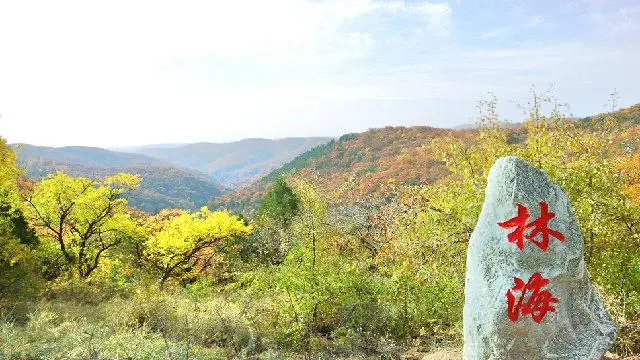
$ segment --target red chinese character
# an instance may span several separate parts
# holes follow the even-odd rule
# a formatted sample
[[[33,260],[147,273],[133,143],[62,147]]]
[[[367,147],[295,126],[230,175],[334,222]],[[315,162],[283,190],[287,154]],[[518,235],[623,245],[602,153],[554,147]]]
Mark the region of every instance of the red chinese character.
[[[530,217],[528,209],[521,204],[517,203],[518,211],[517,216],[504,222],[497,224],[503,228],[516,228],[513,232],[509,233],[507,237],[509,242],[515,243],[520,250],[524,250],[524,240],[525,238],[536,245],[545,252],[549,244],[549,237],[552,236],[556,238],[560,241],[565,241],[564,235],[558,231],[549,228],[549,221],[555,217],[555,213],[549,212],[547,203],[543,201],[539,202],[540,210],[540,217],[532,222],[527,224]],[[542,234],[542,240],[536,241],[537,234]],[[530,228],[534,229],[526,236],[525,231]]]
[[[515,285],[507,291],[506,295],[508,304],[508,316],[511,321],[516,322],[520,315],[524,317],[531,315],[532,319],[537,323],[541,322],[547,312],[555,312],[556,309],[550,304],[554,303],[558,303],[559,300],[552,295],[549,291],[541,289],[549,284],[549,280],[542,277],[541,273],[534,273],[528,280],[526,284],[520,278],[514,277],[514,281]],[[528,290],[531,294],[526,302],[523,303]],[[520,292],[520,295],[516,303],[516,292]]]

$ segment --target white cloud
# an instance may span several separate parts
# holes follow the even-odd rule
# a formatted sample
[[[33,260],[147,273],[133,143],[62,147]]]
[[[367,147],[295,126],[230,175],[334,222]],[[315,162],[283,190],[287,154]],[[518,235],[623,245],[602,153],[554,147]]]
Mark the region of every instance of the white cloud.
[[[426,26],[434,33],[440,35],[448,35],[450,30],[452,19],[452,10],[448,3],[432,3],[428,2],[410,3],[402,1],[390,1],[386,2],[380,2],[374,3],[373,8],[397,12],[405,12],[419,14],[425,18]]]
[[[526,21],[524,26],[533,27],[543,24],[545,22],[544,18],[540,15],[530,15]]]
[[[421,121],[429,115],[430,124],[444,125],[453,121],[467,122],[475,100],[491,89],[503,100],[518,97],[533,83],[556,82],[564,100],[587,109],[615,86],[630,102],[638,91],[639,73],[634,70],[640,49],[635,45],[637,8],[601,9],[602,33],[597,42],[585,35],[577,40],[541,39],[528,41],[515,38],[513,21],[493,23],[484,36],[500,36],[500,41],[477,41],[482,29],[467,10],[457,13],[464,26],[453,27],[453,9],[446,3],[389,0],[317,0],[147,1],[25,0],[12,2],[0,0],[0,134],[12,141],[51,145],[87,144],[109,146],[167,142],[227,141],[245,137],[277,137],[299,135],[333,135],[374,126]],[[552,24],[553,14],[545,14],[545,18],[518,17],[518,25]],[[579,20],[567,19],[566,28],[581,30]],[[617,32],[604,26],[611,23],[621,29]]]
[[[440,34],[445,35],[449,35],[449,29],[451,25],[452,17],[452,10],[447,3],[436,4],[426,3],[422,3],[415,6],[416,10],[426,15],[428,20],[429,26]]]
[[[226,140],[235,133],[220,128],[218,119],[231,119],[264,130],[255,119],[278,118],[294,100],[301,104],[312,102],[360,98],[378,90],[322,80],[330,68],[370,56],[378,41],[367,28],[352,26],[356,20],[364,18],[375,24],[376,14],[400,11],[424,19],[424,26],[433,35],[447,33],[452,11],[446,4],[409,4],[402,1],[344,0],[213,1],[195,0],[184,2],[163,0],[94,2],[82,0],[0,2],[0,112],[4,115],[0,122],[0,133],[11,140],[48,144],[92,143],[100,145],[168,141],[170,136],[197,137],[201,140]],[[206,73],[222,59],[232,67],[216,70],[237,78],[245,69],[282,74],[284,84],[262,84],[258,78],[241,85],[207,80]],[[101,121],[110,123],[98,133],[93,125]],[[174,125],[177,118],[186,129],[167,129]],[[192,131],[200,127],[208,131]],[[149,138],[139,138],[142,132]]]
[[[502,27],[494,29],[484,32],[480,34],[480,37],[487,38],[494,38],[503,35],[509,31],[509,28],[505,27]]]
[[[612,10],[604,9],[599,9],[590,13],[592,20],[600,27],[607,31],[615,33],[629,33],[634,31],[640,29],[640,5],[636,5],[632,6],[623,7]]]

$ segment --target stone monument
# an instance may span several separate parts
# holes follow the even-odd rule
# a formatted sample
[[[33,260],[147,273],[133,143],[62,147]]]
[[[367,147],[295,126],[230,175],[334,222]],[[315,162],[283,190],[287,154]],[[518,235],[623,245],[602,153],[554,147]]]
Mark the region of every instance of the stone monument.
[[[590,281],[583,255],[583,238],[566,193],[543,172],[517,157],[505,157],[497,160],[490,171],[484,204],[468,247],[464,313],[464,343],[463,358],[467,360],[504,359],[530,360],[543,359],[601,359],[616,338],[616,328]]]

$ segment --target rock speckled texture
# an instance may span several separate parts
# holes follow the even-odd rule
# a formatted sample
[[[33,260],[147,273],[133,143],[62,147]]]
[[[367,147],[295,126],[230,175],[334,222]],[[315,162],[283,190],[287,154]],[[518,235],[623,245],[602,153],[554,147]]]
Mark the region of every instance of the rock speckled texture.
[[[533,167],[519,157],[507,157],[497,160],[490,171],[484,205],[468,247],[464,315],[464,359],[512,359],[525,360],[548,359],[600,359],[614,342],[616,335],[616,328],[590,281],[583,256],[583,239],[566,193],[557,185],[549,180],[547,174]],[[514,286],[514,277],[519,277],[526,283],[530,276],[539,271],[550,283],[545,287],[558,301],[554,306],[556,311],[547,313],[538,325],[530,316],[520,317],[515,323],[507,317],[507,291]],[[563,242],[551,237],[547,251],[543,251],[530,241],[525,241],[523,251],[506,239],[511,230],[500,227],[498,223],[514,218],[518,213],[517,202],[527,207],[532,221],[540,216],[539,201],[546,201],[556,217],[549,222],[549,228],[560,231],[566,237]]]

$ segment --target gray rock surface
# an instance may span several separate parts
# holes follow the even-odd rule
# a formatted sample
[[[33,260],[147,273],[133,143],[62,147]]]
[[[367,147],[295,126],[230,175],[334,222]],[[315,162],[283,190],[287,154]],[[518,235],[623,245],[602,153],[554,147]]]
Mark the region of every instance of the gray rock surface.
[[[497,160],[490,171],[484,204],[468,248],[464,314],[464,359],[512,359],[525,360],[548,359],[600,359],[614,342],[616,335],[616,327],[590,282],[583,256],[583,239],[566,193],[545,174],[518,157],[505,157]],[[507,292],[515,286],[515,276],[526,283],[535,272],[550,282],[538,291],[540,304],[545,303],[544,292],[556,299],[548,303],[555,310],[542,313],[534,311],[530,314],[519,312],[516,322],[509,318]],[[564,242],[551,235],[546,252],[533,242],[542,242],[542,233],[529,240],[525,237],[535,230],[534,225],[526,229],[522,251],[515,242],[508,241],[509,234],[517,228],[498,225],[518,216],[518,203],[527,208],[530,216],[527,225],[539,218],[541,213],[540,201],[546,201],[549,212],[556,214],[548,223],[548,227],[564,235]],[[523,304],[529,304],[532,287],[525,292]],[[515,288],[512,292],[516,300],[523,294]]]

